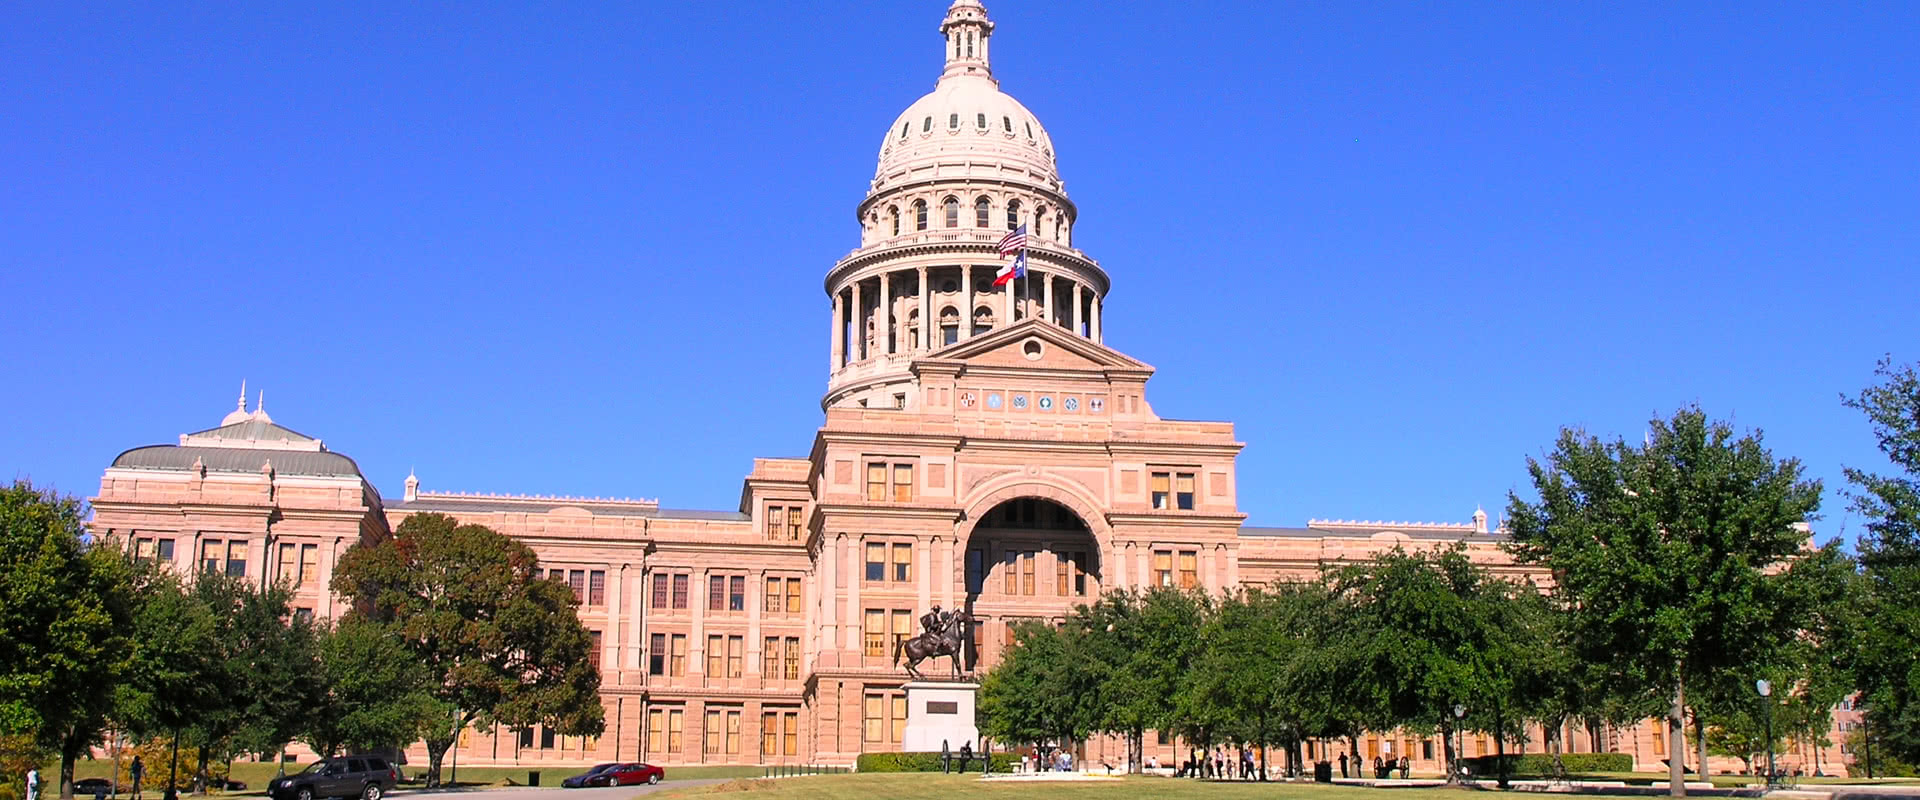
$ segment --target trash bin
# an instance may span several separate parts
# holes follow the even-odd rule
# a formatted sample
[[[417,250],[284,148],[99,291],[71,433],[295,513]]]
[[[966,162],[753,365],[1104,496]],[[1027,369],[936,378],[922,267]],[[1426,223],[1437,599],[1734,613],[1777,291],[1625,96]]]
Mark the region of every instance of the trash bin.
[[[1331,783],[1333,778],[1333,766],[1331,761],[1322,760],[1315,762],[1314,769],[1314,781],[1320,783]]]
[[[538,771],[528,771],[528,786],[535,787],[540,786],[541,773]]]

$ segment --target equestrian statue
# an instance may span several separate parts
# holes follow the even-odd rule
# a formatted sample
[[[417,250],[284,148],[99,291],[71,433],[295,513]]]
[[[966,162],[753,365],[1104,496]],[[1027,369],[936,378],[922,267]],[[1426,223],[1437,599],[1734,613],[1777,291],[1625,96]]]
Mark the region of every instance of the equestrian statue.
[[[903,653],[906,659],[905,667],[908,674],[917,681],[925,678],[916,667],[923,660],[940,656],[951,656],[953,679],[962,678],[965,652],[974,618],[964,609],[943,612],[937,605],[920,619],[924,632],[911,638],[897,641],[892,662],[899,666]]]

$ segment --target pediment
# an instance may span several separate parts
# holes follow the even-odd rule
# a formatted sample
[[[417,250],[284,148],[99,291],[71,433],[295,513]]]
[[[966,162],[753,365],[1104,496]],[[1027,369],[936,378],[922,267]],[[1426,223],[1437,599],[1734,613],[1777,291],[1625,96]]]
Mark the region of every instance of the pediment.
[[[928,354],[927,360],[956,361],[972,366],[1099,372],[1113,371],[1151,373],[1153,367],[1054,324],[1037,319],[1028,319],[1009,327],[959,342]]]

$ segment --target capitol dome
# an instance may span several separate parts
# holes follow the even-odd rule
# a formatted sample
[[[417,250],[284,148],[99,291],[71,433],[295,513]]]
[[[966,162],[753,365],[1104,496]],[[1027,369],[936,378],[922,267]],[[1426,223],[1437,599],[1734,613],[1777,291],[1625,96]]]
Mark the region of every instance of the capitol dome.
[[[946,40],[945,69],[934,89],[914,102],[891,122],[880,146],[874,189],[934,168],[938,164],[964,163],[984,176],[1015,177],[1007,172],[1022,173],[1029,180],[1057,190],[1060,186],[1055,151],[1047,131],[1022,103],[1000,90],[989,64],[988,43],[994,26],[977,0],[955,0],[940,28]]]

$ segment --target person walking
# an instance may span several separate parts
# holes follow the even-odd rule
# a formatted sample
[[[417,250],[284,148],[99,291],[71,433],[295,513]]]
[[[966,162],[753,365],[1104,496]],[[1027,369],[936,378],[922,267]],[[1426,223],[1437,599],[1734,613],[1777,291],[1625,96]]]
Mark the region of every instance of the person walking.
[[[1341,778],[1348,778],[1348,756],[1343,750],[1338,757]]]
[[[141,800],[142,796],[145,768],[141,756],[136,754],[129,768],[129,775],[131,783],[131,789],[133,800]]]
[[[41,782],[37,766],[29,767],[25,777],[26,795],[26,800],[39,800],[40,786]]]

